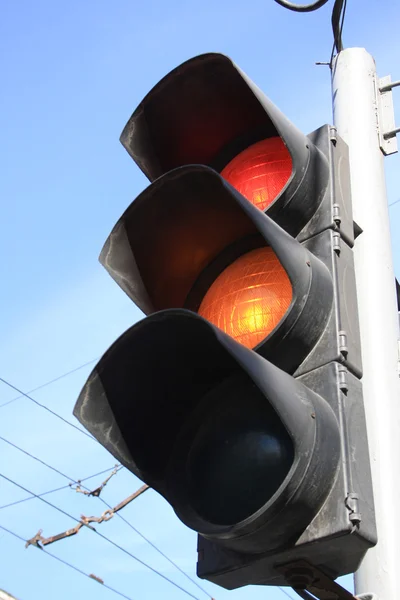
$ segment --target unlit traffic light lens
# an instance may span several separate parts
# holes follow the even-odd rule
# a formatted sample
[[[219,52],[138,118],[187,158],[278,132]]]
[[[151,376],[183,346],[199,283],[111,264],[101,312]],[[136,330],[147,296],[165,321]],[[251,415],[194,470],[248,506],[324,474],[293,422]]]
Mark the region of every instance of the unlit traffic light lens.
[[[209,399],[209,409],[203,417],[189,449],[185,472],[190,491],[191,503],[202,517],[212,523],[220,525],[229,525],[237,523],[253,515],[268,502],[287,476],[293,462],[294,450],[292,441],[279,418],[256,386],[247,381],[235,380],[227,387],[223,386],[212,393]]]
[[[226,268],[215,280],[204,297],[198,311],[200,315],[221,329],[240,343],[249,348],[254,348],[277,326],[285,314],[290,304],[292,297],[292,287],[288,276],[276,255],[270,247],[265,247],[254,250],[243,255]]]
[[[261,210],[265,210],[275,199],[284,188],[292,173],[292,161],[289,151],[280,137],[273,137],[256,143],[246,149],[239,154],[222,170],[221,175],[246,198]]]

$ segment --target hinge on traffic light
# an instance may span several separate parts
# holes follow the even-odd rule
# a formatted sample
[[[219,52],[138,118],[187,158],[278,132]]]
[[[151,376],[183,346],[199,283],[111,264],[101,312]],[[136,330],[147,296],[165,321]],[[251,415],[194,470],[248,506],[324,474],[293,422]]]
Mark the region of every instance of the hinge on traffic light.
[[[348,346],[347,335],[346,331],[342,330],[340,331],[339,332],[339,349],[341,353],[344,357],[347,357],[348,351]]]
[[[359,498],[358,494],[350,492],[347,496],[345,500],[345,507],[349,510],[350,514],[349,513],[349,518],[353,525],[353,532],[360,525],[361,521],[361,515],[359,511],[359,501],[358,503]]]
[[[335,126],[330,126],[329,130],[330,134],[330,141],[334,144],[332,145],[336,145],[337,141],[337,130]]]
[[[337,255],[340,255],[341,247],[341,237],[339,232],[334,232],[333,235],[333,249]]]
[[[340,205],[336,203],[334,203],[332,209],[333,207],[333,219],[337,227],[340,227],[341,222]]]
[[[346,395],[348,391],[348,378],[347,376],[348,372],[347,368],[343,365],[338,366],[339,385],[339,389]]]
[[[314,600],[314,596],[320,600],[356,600],[356,597],[316,567],[303,560],[298,560],[275,568],[285,577],[288,584],[305,600]]]

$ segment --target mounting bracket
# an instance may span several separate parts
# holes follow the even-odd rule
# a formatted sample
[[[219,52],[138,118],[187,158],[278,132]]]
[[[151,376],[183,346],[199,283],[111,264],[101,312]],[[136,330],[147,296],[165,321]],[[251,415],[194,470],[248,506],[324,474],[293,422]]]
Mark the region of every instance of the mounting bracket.
[[[305,600],[314,600],[314,596],[320,600],[358,600],[356,597],[316,567],[303,560],[299,560],[283,565],[277,566],[276,570],[280,572],[285,578],[288,584]]]
[[[395,128],[395,119],[392,88],[397,86],[400,82],[392,82],[390,74],[378,80],[376,92],[377,98],[377,104],[378,112],[377,116],[378,122],[378,128],[380,147],[385,156],[396,153],[398,149],[396,134],[399,132],[399,128]]]

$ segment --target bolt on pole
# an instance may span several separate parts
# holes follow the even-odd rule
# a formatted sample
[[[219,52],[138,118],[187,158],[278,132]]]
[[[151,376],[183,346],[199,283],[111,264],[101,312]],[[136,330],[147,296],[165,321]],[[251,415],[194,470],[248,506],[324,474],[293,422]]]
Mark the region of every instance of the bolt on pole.
[[[356,240],[354,249],[363,363],[363,387],[379,544],[368,552],[355,576],[355,594],[373,593],[383,600],[394,600],[399,592],[398,576],[400,561],[400,523],[398,517],[400,490],[400,390],[398,372],[398,319],[387,200],[383,156],[379,143],[377,95],[378,81],[374,59],[362,48],[350,48],[339,53],[333,64],[332,81],[334,125],[349,147],[354,220],[364,231]]]

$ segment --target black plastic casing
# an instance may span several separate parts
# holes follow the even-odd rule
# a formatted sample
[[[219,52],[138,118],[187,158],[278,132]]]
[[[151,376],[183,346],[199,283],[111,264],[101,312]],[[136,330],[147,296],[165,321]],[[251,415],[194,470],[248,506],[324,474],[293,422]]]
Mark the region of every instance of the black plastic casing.
[[[276,549],[296,539],[323,505],[337,477],[341,455],[340,426],[329,403],[294,378],[235,341],[198,315],[187,310],[166,310],[157,313],[138,323],[121,336],[102,358],[93,371],[81,393],[74,410],[75,416],[121,463],[165,497],[185,524],[225,547],[251,555],[263,552],[265,548]],[[186,462],[194,440],[204,421],[204,413],[233,397],[240,389],[239,402],[243,416],[248,409],[248,400],[254,397],[273,408],[290,437],[294,450],[293,462],[276,492],[256,511],[240,522],[231,524],[211,523],[198,512],[192,497]],[[181,367],[180,378],[176,373],[176,363]],[[189,343],[196,338],[196,346]],[[221,437],[225,433],[221,423]]]
[[[361,382],[349,372],[343,372],[339,364],[331,363],[302,376],[298,380],[327,400],[334,411],[341,429],[342,451],[340,464],[334,485],[324,505],[304,531],[293,544],[273,552],[250,556],[227,550],[201,536],[198,539],[198,558],[197,575],[229,590],[248,585],[288,585],[276,567],[302,558],[318,567],[333,578],[356,571],[366,551],[377,542],[372,491]]]
[[[179,168],[160,178],[131,205],[118,223],[103,250],[101,260],[112,275],[136,303],[152,315],[128,331],[102,359],[83,390],[74,412],[82,424],[130,470],[166,497],[182,521],[200,533],[198,575],[230,589],[249,584],[281,585],[285,582],[275,566],[304,557],[334,577],[355,571],[367,549],[376,542],[376,535],[361,386],[361,362],[352,249],[340,235],[340,226],[348,226],[348,220],[334,221],[335,205],[341,205],[341,214],[348,215],[349,194],[336,201],[334,169],[321,204],[326,208],[314,221],[311,236],[300,243],[242,197],[212,169],[198,165]],[[240,365],[278,412],[283,409],[292,420],[286,424],[294,441],[308,439],[300,425],[304,408],[292,404],[296,397],[308,398],[308,414],[322,424],[320,441],[296,448],[297,456],[309,465],[297,481],[293,472],[287,478],[298,492],[285,495],[283,487],[260,514],[234,527],[218,527],[198,518],[187,497],[183,460],[190,450],[190,439],[173,453],[182,427],[192,413]],[[179,258],[190,241],[198,251],[202,224],[213,224],[206,239],[209,248],[225,217],[227,222],[222,239],[235,247],[234,238],[271,245],[289,276],[293,289],[293,301],[281,323],[253,352],[242,347],[210,325],[203,331],[198,323],[206,322],[188,310],[170,310],[167,303],[185,302],[199,273],[181,269]],[[172,286],[181,299],[160,295],[156,286],[160,277],[172,278],[165,266],[178,265],[180,288]],[[226,360],[204,332],[209,330],[234,354],[236,365]],[[340,162],[339,149],[327,136],[331,128],[325,127],[320,134],[328,141],[327,156]],[[335,453],[334,436],[338,435],[340,460],[328,466]],[[158,242],[157,260],[149,264],[149,251]],[[333,410],[335,421],[323,417],[325,403]],[[319,475],[313,475],[312,460],[316,460]],[[155,227],[140,229],[146,220]],[[181,246],[179,232],[185,232]],[[175,254],[166,255],[170,246]]]
[[[211,168],[199,165],[178,168],[161,177],[141,194],[130,206],[114,228],[102,251],[100,259],[110,274],[140,308],[148,314],[171,308],[186,308],[196,311],[200,300],[212,282],[234,258],[254,248],[271,246],[289,277],[292,287],[292,301],[287,311],[275,329],[254,349],[286,372],[293,373],[300,366],[316,345],[332,316],[333,287],[332,264],[327,258],[325,264],[287,233],[269,217],[249,202]],[[333,352],[339,343],[331,341],[331,346],[322,357],[324,361],[332,360],[338,354]],[[321,245],[326,247],[326,241],[321,240]]]
[[[359,232],[352,219],[350,178],[347,146],[332,127],[325,126],[309,135],[330,163],[330,177],[323,199],[310,221],[297,236],[302,245],[327,266],[332,278],[334,292],[332,311],[328,322],[318,342],[294,373],[294,377],[326,400],[333,409],[340,426],[341,447],[341,459],[335,483],[324,505],[294,543],[275,551],[252,557],[223,548],[200,535],[198,539],[198,575],[228,589],[233,589],[246,585],[287,585],[287,581],[277,567],[303,559],[319,568],[333,579],[357,570],[367,550],[376,544],[377,536],[361,380],[362,376],[361,348],[358,319],[356,284],[352,247]],[[268,351],[263,355],[268,358]]]
[[[326,265],[331,275],[333,284],[333,304],[329,320],[317,343],[294,373],[294,377],[326,400],[333,409],[340,426],[341,447],[341,459],[335,483],[324,505],[296,541],[279,550],[252,557],[223,548],[200,535],[198,539],[198,575],[228,589],[233,589],[246,585],[287,585],[287,581],[277,567],[303,559],[318,567],[333,579],[357,570],[367,550],[377,543],[377,536],[361,380],[362,376],[361,349],[358,320],[356,284],[352,246],[356,243],[355,227],[352,220],[350,178],[347,147],[332,127],[325,126],[310,135],[329,161],[330,175],[324,198],[310,221],[296,237],[308,251]]]
[[[73,411],[77,418],[121,463],[165,497],[185,524],[199,533],[198,575],[230,590],[249,584],[286,585],[277,566],[303,558],[333,577],[356,571],[367,549],[377,543],[361,383],[362,369],[352,248],[358,231],[352,220],[348,149],[328,124],[305,137],[228,57],[209,53],[185,62],[155,86],[135,111],[122,133],[121,142],[152,183],[127,209],[108,238],[99,259],[118,284],[148,317],[130,329],[108,350],[90,376]],[[292,439],[296,460],[281,486],[259,512],[229,527],[208,522],[197,513],[188,491],[185,460],[205,405],[234,392],[236,384],[249,397],[258,392],[275,411]],[[247,350],[194,313],[211,283],[237,256],[266,245],[271,246],[290,278],[293,295],[291,304],[278,326],[253,350]],[[264,214],[252,205],[218,174],[241,150],[260,140],[279,135],[292,156],[293,172],[284,188]]]
[[[200,164],[208,166],[219,172],[240,152],[256,142],[271,137],[280,136],[291,155],[293,167],[291,176],[282,191],[268,208],[268,215],[294,237],[308,223],[322,199],[329,174],[329,166],[325,157],[311,139],[298,130],[231,59],[221,54],[209,53],[190,59],[166,75],[145,97],[130,118],[121,135],[121,142],[137,165],[152,182],[169,171],[188,164]]]

